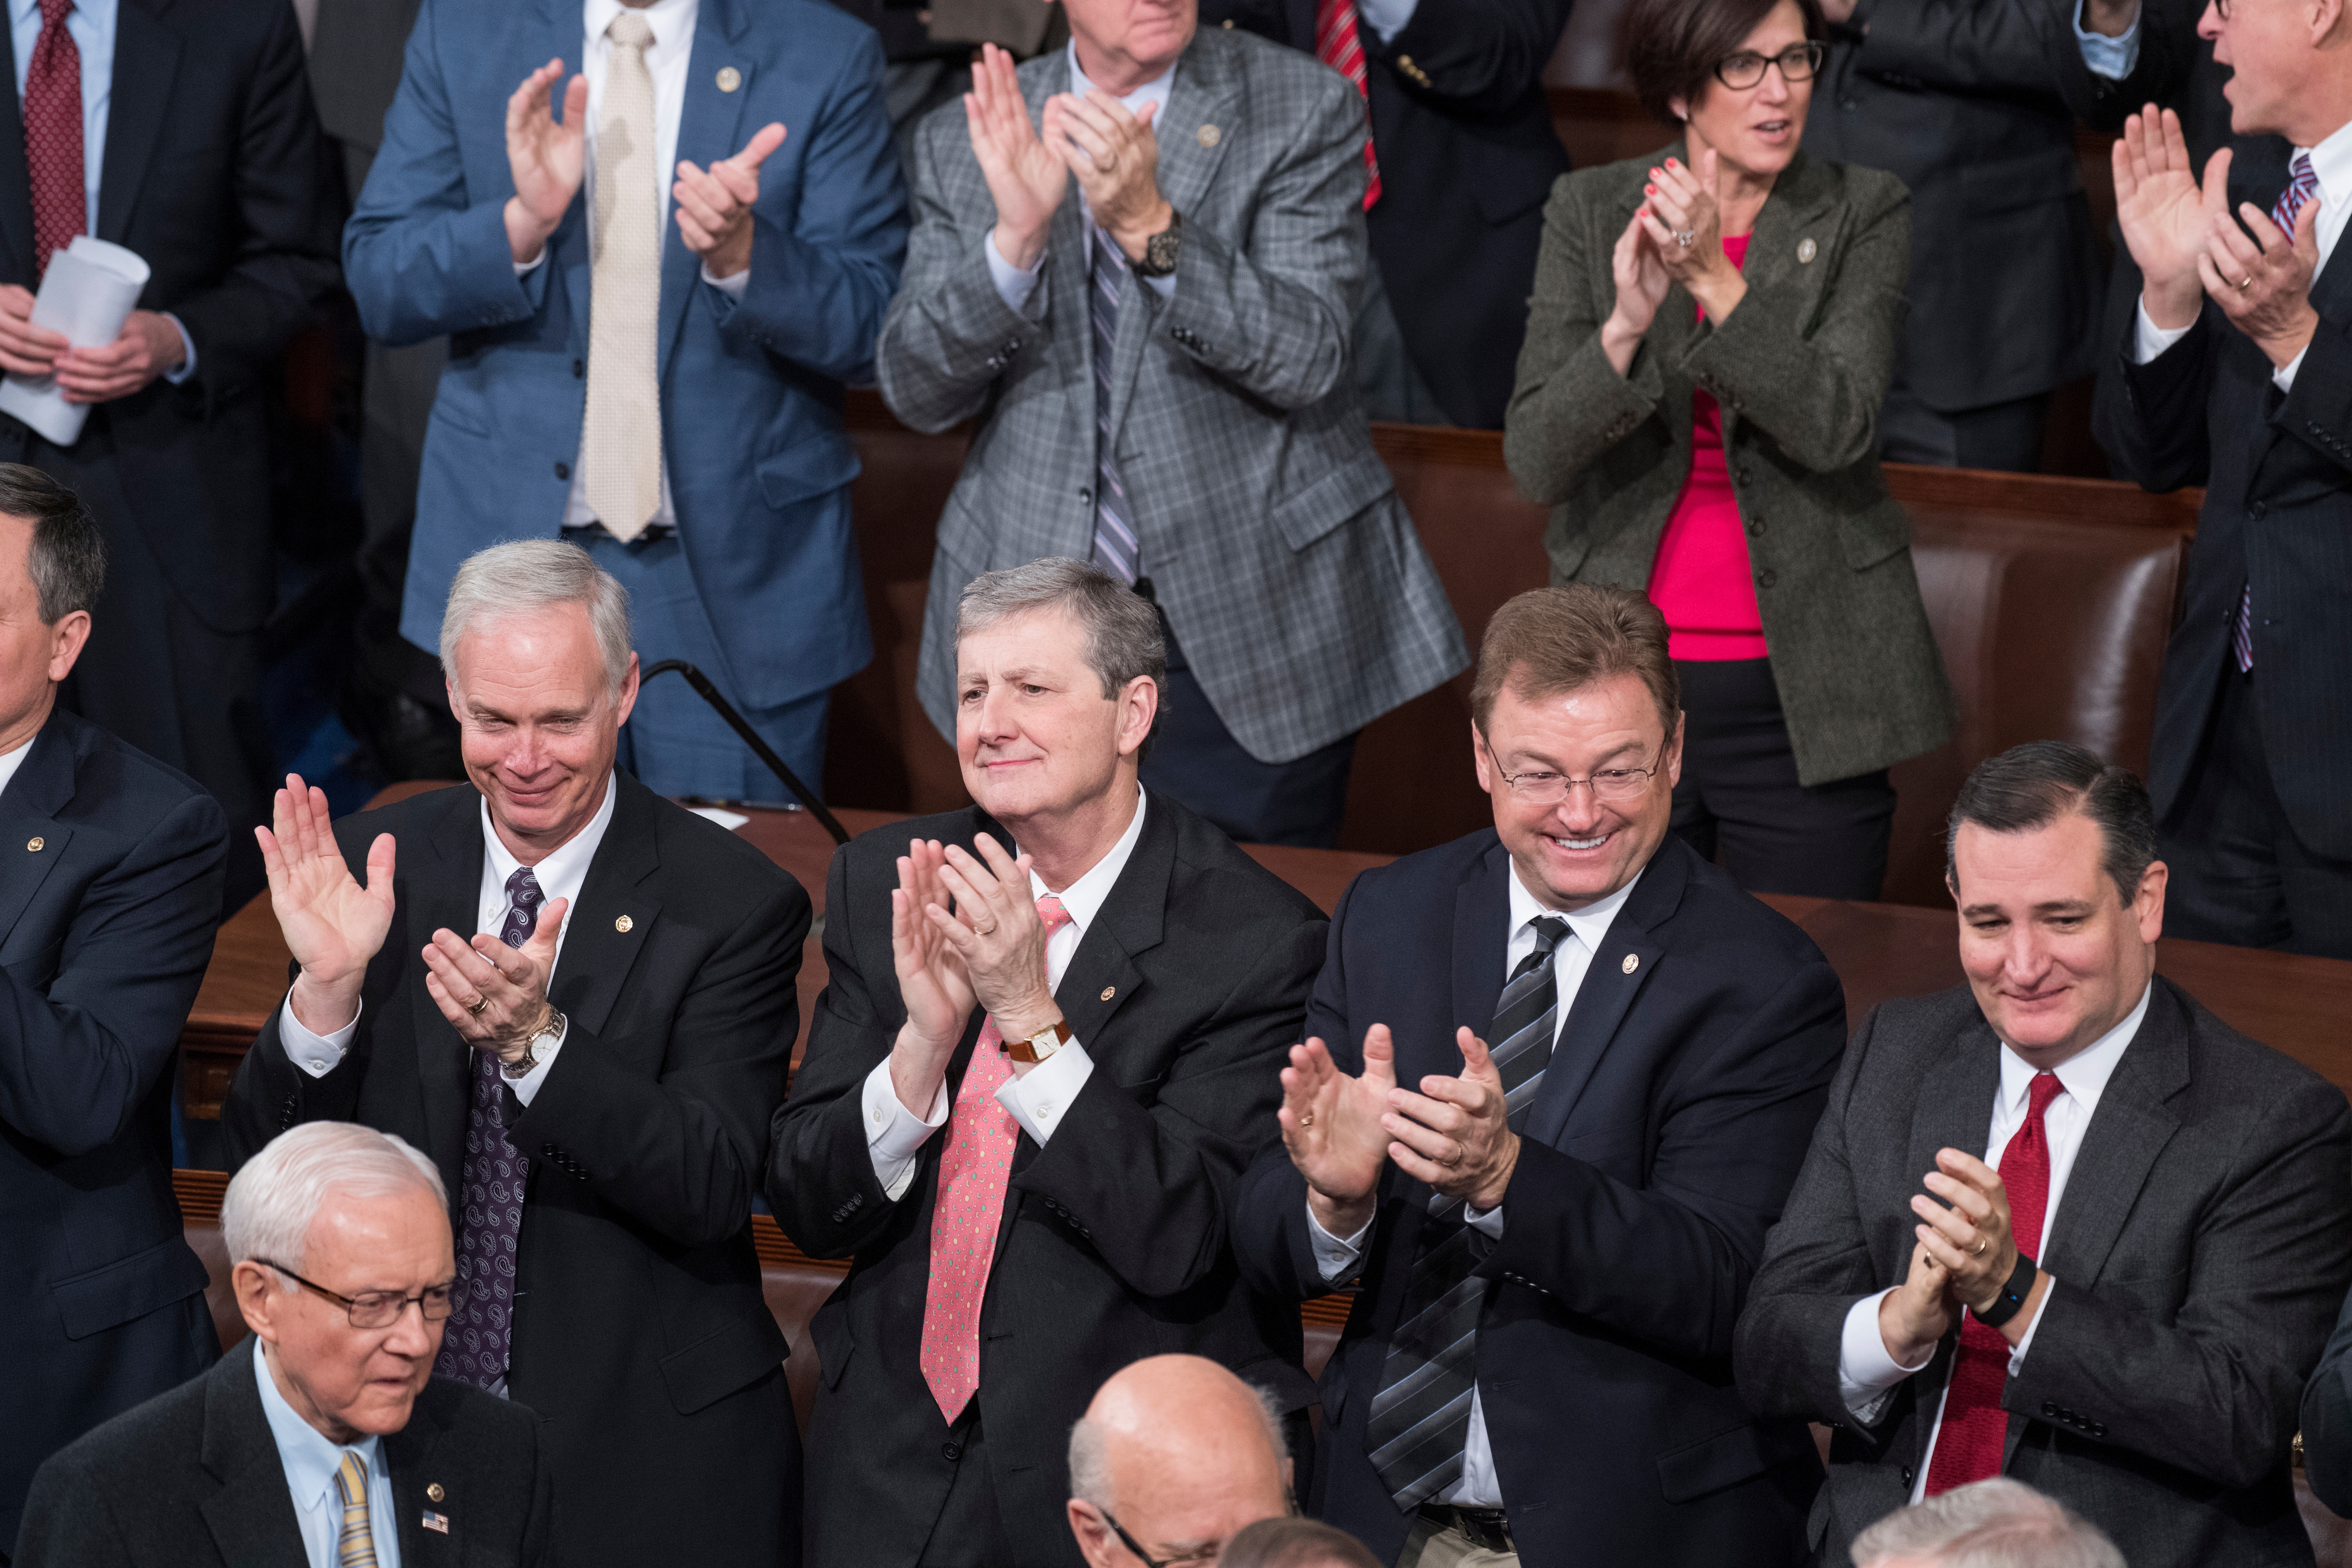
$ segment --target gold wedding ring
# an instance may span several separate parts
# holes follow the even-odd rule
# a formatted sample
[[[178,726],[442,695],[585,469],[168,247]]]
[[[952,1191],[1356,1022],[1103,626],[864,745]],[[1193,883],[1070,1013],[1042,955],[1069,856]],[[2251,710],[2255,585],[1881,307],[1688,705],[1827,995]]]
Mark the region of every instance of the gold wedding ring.
[[[2251,274],[2234,285],[2238,291],[2242,292],[2248,289],[2253,280]]]
[[[478,1017],[486,1010],[489,1000],[486,995],[478,995],[476,1002],[467,1006],[467,1010],[470,1016]]]
[[[993,935],[998,928],[994,923],[985,927],[974,927],[975,933],[983,936]]]
[[[1988,1242],[1981,1238],[1971,1253],[1971,1257],[1981,1257],[1987,1249]]]
[[[1299,1124],[1302,1129],[1311,1128],[1314,1123],[1314,1117],[1312,1112],[1301,1113],[1298,1119]]]
[[[1457,1142],[1457,1149],[1454,1157],[1451,1160],[1444,1163],[1447,1168],[1458,1167],[1466,1159],[1466,1146]]]

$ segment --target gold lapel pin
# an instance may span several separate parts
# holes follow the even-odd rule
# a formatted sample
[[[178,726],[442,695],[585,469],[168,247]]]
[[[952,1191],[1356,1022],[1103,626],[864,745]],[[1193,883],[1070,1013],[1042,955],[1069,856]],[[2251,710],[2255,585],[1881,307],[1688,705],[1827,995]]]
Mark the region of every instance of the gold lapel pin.
[[[1205,149],[1215,148],[1223,136],[1219,127],[1213,124],[1204,124],[1198,129],[1197,137],[1200,145]]]
[[[445,1489],[439,1482],[428,1484],[426,1494],[428,1500],[436,1503],[444,1500],[446,1496]]]
[[[1814,240],[1811,237],[1801,238],[1797,247],[1797,257],[1800,264],[1809,264],[1818,255],[1818,248]]]
[[[716,75],[716,85],[722,93],[732,93],[741,86],[741,75],[736,68],[729,66],[720,68]]]
[[[1100,1001],[1108,1002],[1113,999],[1116,994],[1116,986],[1106,986],[1100,994]]]
[[[628,933],[633,928],[633,921],[630,916],[625,913],[616,917],[614,923],[614,930],[618,932]]]
[[[45,838],[39,836],[36,836],[28,840],[26,847],[29,852],[39,852],[45,847]]]
[[[1628,952],[1622,961],[1622,969],[1623,973],[1630,975],[1635,973],[1639,965],[1639,959],[1637,954]]]

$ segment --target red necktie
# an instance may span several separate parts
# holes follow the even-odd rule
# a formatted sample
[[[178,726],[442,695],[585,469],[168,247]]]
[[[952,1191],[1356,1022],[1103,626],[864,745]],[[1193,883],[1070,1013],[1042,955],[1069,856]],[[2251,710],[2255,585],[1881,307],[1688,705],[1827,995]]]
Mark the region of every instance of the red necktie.
[[[993,1099],[995,1089],[1013,1075],[994,1018],[985,1020],[950,1113],[948,1142],[941,1157],[930,1236],[929,1268],[919,1362],[946,1422],[954,1424],[979,1384],[979,1322],[1020,1125]],[[1073,920],[1055,895],[1038,898],[1037,908],[1048,937]]]
[[[23,110],[37,253],[37,277],[45,273],[52,254],[86,230],[87,219],[80,55],[65,25],[75,0],[38,0],[43,24],[27,68]]]
[[[2000,1471],[2009,1415],[2000,1405],[2012,1348],[1998,1330],[1984,1325],[1971,1314],[1965,1318],[1925,1491],[1927,1497],[1997,1475]],[[1998,1167],[2011,1206],[2012,1233],[2021,1254],[2039,1258],[2051,1172],[2045,1117],[2047,1107],[2063,1088],[2053,1072],[2043,1071],[2031,1079],[2028,1114],[2005,1148]]]
[[[1368,102],[1369,93],[1365,58],[1359,34],[1359,18],[1353,0],[1318,0],[1316,54],[1318,60],[1348,78]],[[1362,206],[1368,211],[1381,195],[1381,181],[1374,148],[1369,133],[1362,149],[1368,172],[1368,185]]]

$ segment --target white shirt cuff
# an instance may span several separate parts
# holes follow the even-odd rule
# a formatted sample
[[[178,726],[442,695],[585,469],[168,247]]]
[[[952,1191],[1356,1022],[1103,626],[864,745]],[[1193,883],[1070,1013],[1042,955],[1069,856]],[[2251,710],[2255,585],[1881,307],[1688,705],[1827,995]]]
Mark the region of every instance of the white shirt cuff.
[[[1017,313],[1026,314],[1026,308],[1041,278],[1045,258],[1042,251],[1035,264],[1025,269],[1016,268],[1003,258],[994,243],[992,230],[984,239],[983,247],[992,283],[1005,305]]]
[[[912,1181],[921,1146],[946,1122],[950,1107],[944,1079],[935,1091],[929,1117],[917,1118],[900,1103],[890,1076],[890,1061],[887,1056],[866,1079],[860,1101],[876,1178],[892,1202],[901,1199]]]
[[[2195,324],[2177,329],[2158,328],[2148,315],[2144,299],[2137,306],[2135,329],[2134,363],[2143,364],[2151,363],[2180,340]]]
[[[1502,1239],[1504,1232],[1503,1208],[1499,1204],[1494,1208],[1484,1211],[1472,1210],[1465,1203],[1464,1216],[1465,1224],[1496,1240]]]
[[[2309,344],[2287,364],[2273,371],[2272,378],[2275,386],[2284,393],[2290,392],[2300,366],[2307,353]]]
[[[1095,1068],[1090,1057],[1074,1038],[1024,1076],[1009,1078],[994,1090],[994,1099],[1040,1147],[1046,1143]]]
[[[713,276],[706,263],[700,269],[701,281],[720,290],[733,300],[740,302],[748,288],[751,273],[748,267],[730,276],[723,279]]]
[[[540,254],[529,262],[512,264],[514,274],[519,279],[536,269],[545,262],[549,247],[543,243]]]
[[[196,348],[183,321],[173,312],[162,312],[177,331],[183,344],[184,357],[179,367],[173,371],[164,373],[162,378],[169,384],[176,385],[184,384],[196,373],[198,358]]]
[[[1906,1366],[1895,1361],[1886,1350],[1879,1326],[1879,1306],[1891,1289],[1860,1299],[1848,1310],[1842,1334],[1838,1373],[1842,1400],[1859,1423],[1867,1426],[1878,1419],[1893,1389],[1932,1362],[1934,1350],[1916,1365]]]
[[[1307,1208],[1310,1246],[1319,1273],[1328,1285],[1337,1285],[1351,1276],[1359,1267],[1364,1247],[1376,1219],[1370,1219],[1351,1237],[1344,1239],[1334,1237],[1318,1223],[1310,1202]]]
[[[545,1080],[548,1071],[568,1032],[568,1019],[565,1019],[562,1031],[533,1047],[536,1064],[530,1071],[520,1079],[500,1079],[521,1104],[528,1107]]]
[[[287,1000],[281,1004],[280,1023],[281,1045],[289,1060],[315,1079],[323,1077],[339,1066],[355,1035],[360,1014],[357,1010],[349,1023],[325,1036],[317,1035],[299,1022],[290,1006],[290,989]]]
[[[2110,37],[2089,30],[2084,26],[2083,17],[2087,0],[2075,8],[2074,26],[2078,47],[2086,66],[2095,73],[2116,80],[2129,76],[2136,66],[2139,43],[2140,19],[2138,15],[2121,36]]]
[[[2046,1290],[2040,1304],[2036,1307],[2024,1333],[2013,1350],[2008,1364],[2008,1373],[2013,1377],[2020,1373],[2041,1318],[2047,1307],[2051,1292]],[[2053,1289],[2055,1282],[2054,1276],[2050,1279]]]

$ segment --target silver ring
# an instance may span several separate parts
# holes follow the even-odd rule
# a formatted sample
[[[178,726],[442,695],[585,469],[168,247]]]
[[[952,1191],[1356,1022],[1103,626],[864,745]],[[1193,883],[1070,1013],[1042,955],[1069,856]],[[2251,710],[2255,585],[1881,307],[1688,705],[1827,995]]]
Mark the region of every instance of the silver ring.
[[[1672,231],[1673,237],[1680,247],[1688,248],[1695,243],[1696,235],[1694,231]]]

